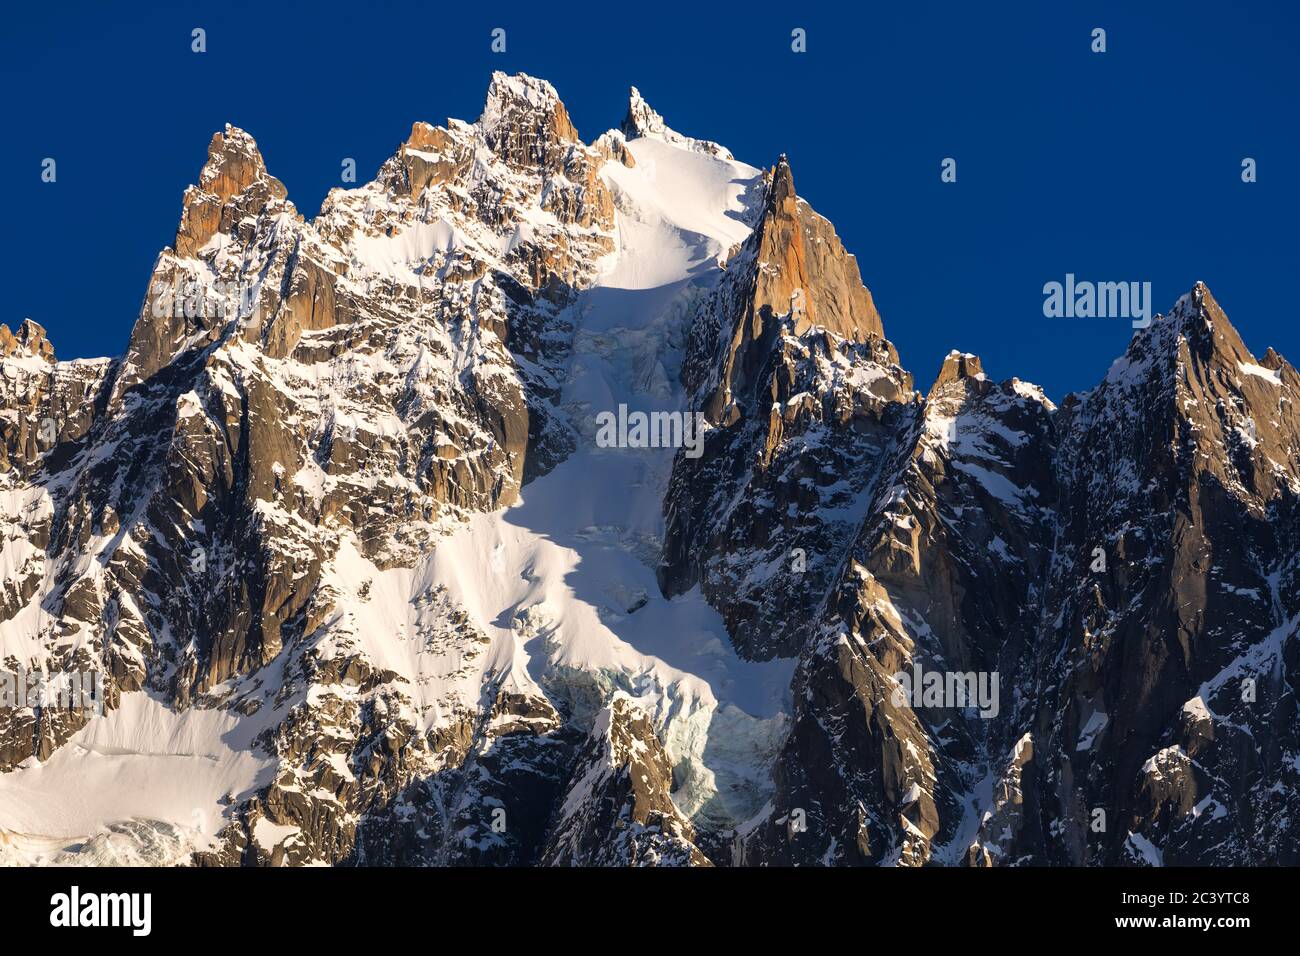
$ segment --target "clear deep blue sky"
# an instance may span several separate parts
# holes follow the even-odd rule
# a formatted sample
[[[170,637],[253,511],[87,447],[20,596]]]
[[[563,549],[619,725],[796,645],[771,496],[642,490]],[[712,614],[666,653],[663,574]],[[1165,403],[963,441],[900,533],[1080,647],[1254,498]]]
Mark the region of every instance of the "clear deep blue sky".
[[[61,358],[122,353],[156,254],[174,238],[183,189],[196,180],[210,135],[229,121],[250,131],[300,211],[311,217],[338,178],[342,157],[355,157],[363,183],[408,133],[413,120],[477,119],[491,70],[525,71],[553,82],[587,142],[621,120],[633,84],[676,130],[724,143],[741,160],[763,166],[788,153],[799,192],[834,223],[862,270],[904,363],[926,389],[950,347],[979,353],[989,374],[1038,381],[1053,398],[1095,384],[1132,335],[1123,319],[1044,319],[1042,286],[1071,272],[1086,280],[1150,280],[1158,312],[1203,278],[1257,354],[1269,345],[1300,362],[1295,279],[1298,260],[1300,16],[1292,2],[1043,2],[865,4],[851,12],[829,5],[551,3],[225,2],[219,4],[13,4],[0,27],[3,128],[5,323],[31,317],[46,326]],[[1258,161],[1258,183],[1242,184],[1240,163],[1248,155]],[[489,33],[497,25],[507,30],[507,53],[492,54]],[[790,52],[793,27],[807,29],[808,53]],[[957,183],[940,183],[942,158],[957,159]],[[42,158],[57,159],[57,183],[40,182]],[[1091,53],[1091,29],[1107,29],[1107,53]],[[207,30],[208,53],[192,54],[190,31]]]

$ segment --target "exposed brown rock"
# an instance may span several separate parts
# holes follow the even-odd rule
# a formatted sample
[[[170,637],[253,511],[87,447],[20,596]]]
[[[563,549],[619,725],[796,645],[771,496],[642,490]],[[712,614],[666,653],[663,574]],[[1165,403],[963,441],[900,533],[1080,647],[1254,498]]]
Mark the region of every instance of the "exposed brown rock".
[[[224,132],[215,133],[209,145],[208,160],[201,173],[198,185],[190,187],[185,194],[181,223],[176,236],[175,248],[179,256],[192,257],[218,232],[229,232],[240,224],[242,217],[255,216],[272,200],[284,200],[287,194],[282,182],[267,174],[261,154],[252,138],[246,133],[228,124]]]
[[[961,353],[955,350],[946,356],[931,391],[931,396],[945,385],[966,378],[975,378],[983,376],[982,366],[978,357],[969,353]]]
[[[51,362],[54,360],[54,348],[46,337],[45,329],[30,319],[24,319],[15,334],[4,324],[0,324],[0,356],[8,356],[23,351]]]

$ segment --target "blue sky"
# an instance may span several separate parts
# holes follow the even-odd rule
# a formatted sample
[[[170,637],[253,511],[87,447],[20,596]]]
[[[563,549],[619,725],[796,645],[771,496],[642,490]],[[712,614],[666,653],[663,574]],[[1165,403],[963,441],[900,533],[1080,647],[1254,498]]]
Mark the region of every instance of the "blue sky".
[[[848,12],[838,4],[481,4],[287,2],[228,3],[20,5],[8,9],[0,43],[7,225],[1,243],[8,297],[1,319],[12,326],[29,316],[47,327],[60,358],[122,353],[156,254],[173,239],[183,191],[197,177],[211,133],[229,121],[250,131],[300,211],[313,216],[348,156],[367,180],[418,120],[476,119],[492,69],[533,73],[555,84],[586,141],[621,120],[631,84],[680,132],[722,142],[744,161],[763,166],[788,153],[799,192],[833,222],[860,266],[904,363],[926,389],[950,347],[977,352],[990,375],[1038,381],[1053,398],[1096,384],[1133,332],[1123,319],[1046,319],[1042,286],[1071,272],[1083,280],[1150,282],[1160,312],[1199,279],[1207,282],[1254,352],[1271,345],[1300,362],[1296,309],[1300,66],[1297,4],[1281,2],[973,3],[867,4]],[[190,52],[192,28],[207,30],[208,53]],[[1107,53],[1090,52],[1092,28],[1107,29]],[[507,53],[490,52],[490,30],[507,30]],[[1241,183],[1241,160],[1257,159],[1258,182]],[[957,183],[940,182],[940,162],[957,159]],[[56,184],[39,179],[45,156],[58,160]],[[806,29],[808,52],[791,53],[790,32]]]

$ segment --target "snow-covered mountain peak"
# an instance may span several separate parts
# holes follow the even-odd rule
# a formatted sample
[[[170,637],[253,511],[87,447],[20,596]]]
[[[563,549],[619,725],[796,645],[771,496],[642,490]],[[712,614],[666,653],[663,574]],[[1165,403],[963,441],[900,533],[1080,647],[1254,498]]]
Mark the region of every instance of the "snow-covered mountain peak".
[[[629,92],[629,105],[627,114],[619,128],[629,140],[641,137],[655,138],[697,152],[707,153],[720,159],[729,160],[733,158],[731,152],[714,142],[692,138],[679,133],[668,126],[661,115],[652,108],[634,85]]]
[[[485,105],[476,125],[485,142],[505,160],[520,166],[553,166],[561,160],[566,145],[580,143],[579,137],[559,96],[549,82],[521,74],[510,76],[498,71],[492,75]]]
[[[1149,325],[1136,331],[1125,353],[1112,364],[1104,381],[1093,392],[1129,393],[1136,387],[1149,388],[1160,382],[1159,391],[1170,410],[1180,412],[1188,407],[1187,390],[1192,388],[1198,401],[1202,390],[1192,383],[1199,381],[1204,385],[1210,376],[1225,374],[1231,379],[1239,366],[1262,367],[1257,362],[1207,286],[1198,281],[1193,288],[1179,298],[1168,312],[1154,316]],[[1147,408],[1165,407],[1148,403]]]
[[[548,81],[522,73],[510,75],[502,71],[494,71],[490,78],[485,105],[477,123],[486,134],[503,122],[509,122],[517,118],[520,114],[537,113],[549,114],[565,110],[555,87]]]
[[[383,864],[1050,861],[1080,851],[1030,815],[1054,798],[1040,769],[1122,797],[1198,680],[1211,722],[1238,633],[1258,636],[1296,617],[1293,550],[1300,377],[1274,352],[1255,363],[1203,287],[1137,337],[1116,377],[1058,414],[1033,385],[987,380],[974,354],[951,353],[926,400],[898,361],[852,254],[797,191],[786,157],[764,172],[670,129],[634,89],[625,127],[583,145],[553,87],[529,76],[494,74],[478,122],[415,123],[371,183],[331,191],[314,221],[297,216],[249,135],[231,126],[214,137],[172,247],[160,253],[124,359],[58,363],[36,323],[0,333],[0,660],[7,669],[102,670],[108,684],[103,718],[40,706],[0,710],[0,860]],[[906,663],[1006,674],[1000,716],[986,720],[894,701],[890,676]],[[659,440],[598,440],[597,418],[645,414]],[[1162,844],[1159,780],[1120,816]],[[674,441],[672,424],[698,418],[701,442]],[[1074,755],[1108,747],[1104,780]],[[1262,794],[1285,768],[1277,759],[1250,778]],[[1113,573],[1082,569],[1100,546]],[[797,835],[786,823],[797,808],[810,825]],[[1141,696],[1157,718],[1124,713]],[[1225,806],[1245,799],[1206,781]]]

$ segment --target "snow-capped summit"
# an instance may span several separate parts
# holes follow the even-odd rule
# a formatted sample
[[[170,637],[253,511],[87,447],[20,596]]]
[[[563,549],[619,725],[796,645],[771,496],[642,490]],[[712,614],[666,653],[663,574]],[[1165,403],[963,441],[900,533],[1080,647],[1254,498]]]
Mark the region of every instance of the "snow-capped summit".
[[[717,143],[685,136],[668,127],[663,117],[647,103],[634,85],[630,88],[628,112],[619,129],[627,138],[650,137],[694,151],[705,153],[724,160],[733,160],[732,154]]]
[[[551,83],[522,74],[510,76],[498,71],[493,74],[484,108],[476,124],[480,133],[488,145],[506,160],[521,165],[545,166],[555,163],[565,145],[579,142],[579,137],[562,102]]]

